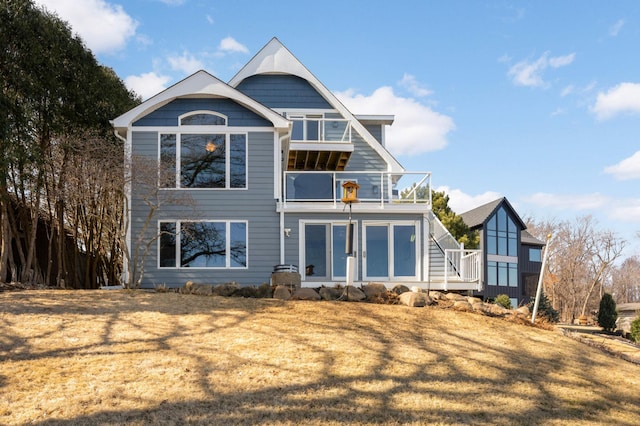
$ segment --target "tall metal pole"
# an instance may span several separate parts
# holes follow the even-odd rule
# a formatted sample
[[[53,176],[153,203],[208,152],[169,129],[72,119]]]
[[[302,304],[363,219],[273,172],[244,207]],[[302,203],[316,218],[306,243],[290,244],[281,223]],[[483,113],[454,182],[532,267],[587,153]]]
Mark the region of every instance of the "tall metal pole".
[[[550,242],[551,242],[552,234],[548,234],[546,240],[546,244],[544,250],[544,254],[540,273],[537,288],[533,311],[532,314],[531,322],[535,323],[537,313],[542,290],[543,278],[546,267],[546,263],[548,255]]]

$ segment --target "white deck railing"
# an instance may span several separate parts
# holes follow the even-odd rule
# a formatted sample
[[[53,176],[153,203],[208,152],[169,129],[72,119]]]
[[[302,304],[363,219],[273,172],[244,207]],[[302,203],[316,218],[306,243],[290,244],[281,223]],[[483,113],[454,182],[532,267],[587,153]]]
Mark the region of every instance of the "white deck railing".
[[[289,117],[293,123],[292,137],[291,138],[292,143],[300,142],[309,143],[335,142],[346,143],[351,143],[352,139],[352,129],[350,120],[333,118],[317,118],[298,116],[293,115]]]
[[[445,288],[450,280],[477,283],[476,291],[482,290],[482,285],[481,250],[467,250],[463,248],[459,249],[445,249]]]
[[[332,172],[328,171],[288,171],[284,173],[283,194],[283,202],[285,206],[289,203],[311,202],[326,203],[333,203],[337,206],[342,204],[342,183],[349,181],[359,184],[358,197],[359,203],[376,203],[383,207],[390,204],[420,204],[431,208],[431,175],[427,172],[407,172],[402,174],[385,172],[357,171]]]

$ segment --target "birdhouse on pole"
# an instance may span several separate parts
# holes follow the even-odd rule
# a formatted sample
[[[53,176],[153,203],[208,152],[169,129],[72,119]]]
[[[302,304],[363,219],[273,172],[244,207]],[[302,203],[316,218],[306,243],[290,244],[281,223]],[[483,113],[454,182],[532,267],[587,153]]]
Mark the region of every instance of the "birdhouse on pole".
[[[358,197],[358,190],[360,186],[356,183],[351,181],[347,181],[342,184],[343,191],[343,195],[341,201],[346,204],[356,203],[359,202]]]

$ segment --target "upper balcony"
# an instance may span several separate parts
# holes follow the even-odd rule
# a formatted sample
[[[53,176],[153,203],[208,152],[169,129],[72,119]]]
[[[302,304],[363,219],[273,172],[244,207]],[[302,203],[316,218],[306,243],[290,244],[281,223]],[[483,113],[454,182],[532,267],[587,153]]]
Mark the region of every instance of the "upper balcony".
[[[333,172],[311,171],[286,171],[284,175],[283,198],[281,205],[284,210],[299,210],[303,211],[314,210],[343,209],[344,205],[341,200],[342,196],[342,184],[348,181],[355,182],[359,185],[357,209],[362,211],[387,209],[398,210],[424,211],[431,209],[431,174],[427,172],[406,172],[401,174],[397,173],[363,171]]]
[[[291,138],[288,150],[285,154],[287,159],[287,170],[310,170],[339,171],[344,170],[354,149],[352,141],[352,130],[350,121],[345,119],[331,118],[325,118],[321,115],[303,114],[289,116],[293,123]]]

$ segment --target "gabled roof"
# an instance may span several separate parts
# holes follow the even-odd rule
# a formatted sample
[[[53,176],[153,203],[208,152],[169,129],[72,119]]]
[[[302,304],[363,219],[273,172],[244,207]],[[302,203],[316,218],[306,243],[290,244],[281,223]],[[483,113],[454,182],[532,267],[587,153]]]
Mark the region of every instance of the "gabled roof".
[[[124,137],[129,126],[138,119],[180,97],[202,97],[211,96],[229,98],[240,104],[271,122],[277,130],[285,130],[290,128],[290,121],[231,86],[218,79],[204,70],[200,70],[173,85],[111,121],[111,123],[120,135]]]
[[[245,79],[254,75],[263,74],[285,74],[297,76],[305,80],[313,87],[344,117],[351,120],[353,127],[363,138],[386,162],[388,166],[388,171],[403,173],[404,169],[400,164],[366,129],[362,123],[341,103],[333,93],[329,90],[274,36],[229,82],[229,86],[236,87]]]
[[[474,229],[482,227],[486,222],[495,212],[500,206],[504,205],[512,214],[521,230],[525,230],[526,226],[515,210],[506,198],[504,197],[493,201],[466,212],[460,215],[465,223],[470,229]]]
[[[532,245],[539,246],[545,246],[546,244],[545,242],[537,238],[530,233],[526,230],[522,230],[521,233],[521,240],[522,244]]]

